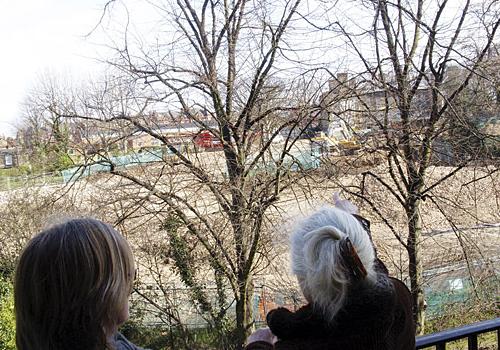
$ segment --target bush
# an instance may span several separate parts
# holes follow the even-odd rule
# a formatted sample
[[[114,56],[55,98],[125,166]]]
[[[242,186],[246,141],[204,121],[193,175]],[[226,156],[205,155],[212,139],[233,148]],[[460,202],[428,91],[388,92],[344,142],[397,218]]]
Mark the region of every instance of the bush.
[[[71,167],[76,166],[75,165],[72,159],[68,154],[64,153],[60,153],[57,158],[55,164],[52,165],[52,171],[59,171],[67,169]]]
[[[440,332],[449,329],[491,319],[498,317],[498,305],[493,301],[481,301],[476,300],[471,301],[452,303],[445,305],[441,314],[437,317],[430,319],[426,323],[426,333],[431,333]]]
[[[15,341],[15,322],[14,311],[13,288],[12,282],[8,279],[0,275],[0,350],[16,350]]]
[[[218,338],[216,332],[212,329],[206,327],[186,329],[183,330],[176,326],[169,327],[166,325],[145,325],[136,320],[129,320],[120,328],[120,332],[130,341],[138,346],[154,350],[163,350],[196,349],[200,350],[215,349],[230,349],[234,348],[231,344],[222,344],[218,343]],[[230,343],[232,338],[228,336],[229,343]]]

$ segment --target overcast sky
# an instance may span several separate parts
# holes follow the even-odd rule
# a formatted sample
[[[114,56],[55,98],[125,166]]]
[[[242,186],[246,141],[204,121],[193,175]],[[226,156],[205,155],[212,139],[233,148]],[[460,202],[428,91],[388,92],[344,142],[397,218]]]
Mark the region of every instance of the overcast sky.
[[[0,135],[12,135],[15,131],[13,127],[20,116],[22,102],[26,93],[42,73],[47,71],[56,73],[73,74],[90,74],[95,70],[100,69],[94,58],[99,48],[95,43],[94,39],[85,39],[84,35],[90,31],[99,19],[105,0],[0,0],[0,43],[1,47],[0,64],[2,72],[0,79]]]
[[[0,79],[0,135],[15,135],[15,126],[22,115],[22,103],[29,90],[38,83],[42,74],[75,79],[101,75],[104,66],[96,61],[96,57],[108,57],[105,47],[97,43],[110,43],[109,37],[105,37],[102,31],[97,31],[89,38],[85,37],[96,25],[101,17],[104,5],[108,0],[0,0],[0,65],[2,72]],[[117,30],[130,20],[131,30],[138,35],[138,41],[150,40],[155,41],[156,26],[162,23],[158,18],[158,12],[144,0],[126,0],[127,11],[123,11],[124,6],[122,1],[113,2],[112,17],[105,17],[103,24],[108,29],[112,28]],[[323,55],[329,61],[340,67],[349,63],[343,63],[347,58],[354,57],[340,44],[334,43],[334,36],[325,41],[335,50],[309,53],[310,57],[321,60]],[[371,24],[371,18],[351,17],[358,23],[367,21]],[[313,42],[324,41],[322,33],[314,36]],[[344,16],[344,11],[332,11],[332,15]],[[314,1],[305,1],[307,12]],[[463,5],[463,0],[454,0],[453,5]],[[451,16],[456,15],[456,8],[451,7]],[[347,6],[341,10],[357,11]],[[116,32],[107,30],[107,35]],[[311,35],[306,42],[311,43]]]
[[[0,42],[1,48],[0,63],[3,73],[0,79],[0,136],[15,136],[15,128],[22,116],[22,104],[30,90],[40,81],[42,75],[59,77],[84,78],[91,76],[99,76],[103,69],[103,65],[97,62],[96,57],[106,57],[105,48],[97,43],[110,43],[109,38],[104,36],[103,31],[97,30],[89,38],[85,36],[96,26],[101,17],[104,6],[108,0],[0,0]],[[128,16],[135,33],[151,39],[150,34],[157,29],[157,11],[151,6],[145,6],[144,0],[126,0],[127,12],[123,12],[124,4],[119,0],[112,5],[113,21],[106,15],[102,24],[108,28],[117,27],[113,22],[117,22],[119,27],[124,25]],[[139,25],[140,30],[133,25]]]

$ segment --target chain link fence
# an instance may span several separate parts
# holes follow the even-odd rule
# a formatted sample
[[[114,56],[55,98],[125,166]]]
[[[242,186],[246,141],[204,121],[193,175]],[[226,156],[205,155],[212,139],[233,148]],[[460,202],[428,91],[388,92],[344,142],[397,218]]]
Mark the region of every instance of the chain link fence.
[[[428,318],[436,317],[442,314],[445,307],[450,304],[464,303],[479,296],[493,298],[500,295],[499,268],[500,256],[486,260],[479,260],[467,263],[463,262],[427,270],[424,272],[427,309]],[[192,301],[190,289],[171,286],[160,286],[153,284],[143,284],[132,293],[132,302],[135,312],[140,315],[144,323],[148,325],[171,325],[182,324],[189,328],[201,328],[209,326],[210,321],[204,314]],[[264,325],[266,321],[266,316],[269,311],[278,307],[285,307],[291,310],[296,310],[306,303],[301,293],[292,287],[286,290],[269,285],[261,285],[254,288],[252,299],[252,315],[256,326]],[[221,310],[225,310],[228,318],[233,319],[235,314],[234,309],[235,304],[230,290],[225,291],[226,302],[219,306]],[[209,298],[213,305],[217,305],[218,291],[214,288],[206,288],[204,291]]]

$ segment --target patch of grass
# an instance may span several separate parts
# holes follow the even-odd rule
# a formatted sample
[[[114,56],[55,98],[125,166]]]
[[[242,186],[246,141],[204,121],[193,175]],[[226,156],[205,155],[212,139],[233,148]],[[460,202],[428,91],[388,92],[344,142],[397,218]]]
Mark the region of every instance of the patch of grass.
[[[16,168],[12,168],[0,169],[0,177],[14,177],[18,176],[27,175],[28,173],[27,169],[24,167],[14,167]]]

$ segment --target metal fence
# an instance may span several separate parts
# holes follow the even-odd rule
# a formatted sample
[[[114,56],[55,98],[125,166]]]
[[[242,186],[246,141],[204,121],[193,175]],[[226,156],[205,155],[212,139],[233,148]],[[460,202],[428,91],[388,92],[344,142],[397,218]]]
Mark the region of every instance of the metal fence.
[[[63,177],[57,172],[53,172],[51,173],[44,173],[33,175],[7,176],[0,176],[0,191],[8,191],[13,190],[24,187],[33,186],[43,186],[58,185],[63,184]]]
[[[498,350],[500,347],[500,317],[498,318],[476,323],[452,329],[449,329],[445,331],[417,337],[416,342],[416,349],[423,349],[433,347],[437,350],[445,350],[447,345],[451,342],[462,339],[467,339],[468,350],[478,350],[478,335],[481,334],[496,331],[496,345]]]
[[[424,278],[426,281],[425,290],[427,306],[427,317],[431,318],[436,317],[443,313],[446,306],[462,303],[472,299],[477,296],[474,283],[471,279],[471,272],[473,276],[481,276],[481,290],[489,295],[493,297],[498,294],[499,282],[499,277],[498,262],[500,262],[500,257],[490,257],[492,258],[473,261],[469,262],[469,268],[465,262],[457,263],[441,267],[431,269],[424,271]],[[488,228],[498,233],[499,227],[492,227]]]
[[[185,326],[192,328],[202,328],[207,326],[209,322],[205,317],[203,313],[191,300],[191,290],[188,288],[180,288],[172,286],[167,287],[150,284],[144,284],[135,290],[131,297],[133,307],[132,311],[139,315],[145,325],[153,326],[163,324],[168,326],[172,323],[180,322]],[[269,311],[277,307],[285,307],[291,310],[296,310],[303,305],[305,301],[301,294],[293,290],[285,291],[268,286],[263,285],[254,288],[252,300],[252,313],[254,321],[257,326],[265,324],[266,316]],[[219,305],[220,309],[225,309],[228,318],[235,318],[235,305],[234,301],[231,297],[231,292],[228,290],[224,292],[227,298],[225,305]],[[216,288],[205,288],[204,292],[209,298],[213,305],[217,305],[218,294]]]
[[[172,323],[172,319],[165,310],[175,310],[177,321],[191,328],[200,328],[205,327],[209,324],[202,312],[191,301],[191,290],[187,288],[169,287],[154,285],[143,285],[133,295],[134,306],[143,316],[143,322],[149,325],[168,324]],[[435,284],[427,287],[428,319],[439,317],[446,311],[446,306],[461,305],[470,300],[474,300],[474,291],[467,277],[462,275],[457,275],[456,271],[451,275],[444,275],[437,279]],[[300,292],[291,288],[278,288],[266,285],[262,285],[254,288],[252,300],[252,312],[256,326],[265,324],[267,312],[278,307],[285,307],[294,311],[304,305],[305,301]],[[483,281],[483,287],[493,299],[498,289],[498,277],[494,275],[489,280]],[[220,309],[225,309],[228,318],[235,318],[234,301],[231,297],[231,293],[228,289],[225,294],[227,299],[225,305],[219,305]],[[218,305],[218,297],[216,288],[207,288],[203,290],[213,305]]]

